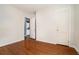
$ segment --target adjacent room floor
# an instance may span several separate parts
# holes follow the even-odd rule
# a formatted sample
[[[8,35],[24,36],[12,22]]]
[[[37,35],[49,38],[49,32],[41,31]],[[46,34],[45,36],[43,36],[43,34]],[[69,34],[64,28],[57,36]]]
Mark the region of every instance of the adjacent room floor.
[[[51,44],[43,42],[32,40],[34,39],[28,39],[30,40],[26,40],[22,41],[9,45],[2,47],[0,47],[0,55],[77,55],[77,53],[75,49],[71,47],[66,46],[58,44]]]

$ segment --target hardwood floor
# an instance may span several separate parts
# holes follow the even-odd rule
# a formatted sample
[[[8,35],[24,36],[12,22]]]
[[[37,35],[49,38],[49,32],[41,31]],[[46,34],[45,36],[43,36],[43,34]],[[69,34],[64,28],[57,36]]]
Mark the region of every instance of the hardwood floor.
[[[77,53],[75,49],[71,47],[61,45],[57,44],[49,44],[44,42],[36,41],[32,39],[28,39],[30,40],[26,40],[22,41],[9,45],[2,47],[0,47],[0,55],[77,55]]]

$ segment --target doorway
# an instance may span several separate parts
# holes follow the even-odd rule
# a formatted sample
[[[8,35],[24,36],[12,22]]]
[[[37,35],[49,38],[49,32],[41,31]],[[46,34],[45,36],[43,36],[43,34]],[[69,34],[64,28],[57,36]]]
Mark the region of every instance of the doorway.
[[[24,26],[24,37],[25,39],[29,39],[30,37],[30,18],[25,17]]]

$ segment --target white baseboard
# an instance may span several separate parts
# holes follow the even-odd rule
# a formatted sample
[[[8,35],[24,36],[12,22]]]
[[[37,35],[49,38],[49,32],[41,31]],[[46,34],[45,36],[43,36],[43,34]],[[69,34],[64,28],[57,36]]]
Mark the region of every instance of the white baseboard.
[[[79,55],[79,48],[75,45],[71,45],[69,46],[75,48],[75,49]]]
[[[20,40],[13,41],[7,42],[6,41],[4,45],[4,43],[2,44],[0,44],[0,48],[1,47],[12,44],[17,42],[22,41],[22,39]]]
[[[74,47],[76,50],[79,55],[79,49],[76,47]]]

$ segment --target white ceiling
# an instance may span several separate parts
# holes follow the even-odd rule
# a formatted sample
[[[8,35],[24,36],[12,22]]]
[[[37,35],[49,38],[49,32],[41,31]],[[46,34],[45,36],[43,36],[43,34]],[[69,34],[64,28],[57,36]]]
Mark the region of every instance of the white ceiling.
[[[43,9],[49,7],[51,5],[49,4],[13,4],[15,5],[11,5],[13,6],[19,9],[20,9],[25,12],[33,12],[39,9]]]

